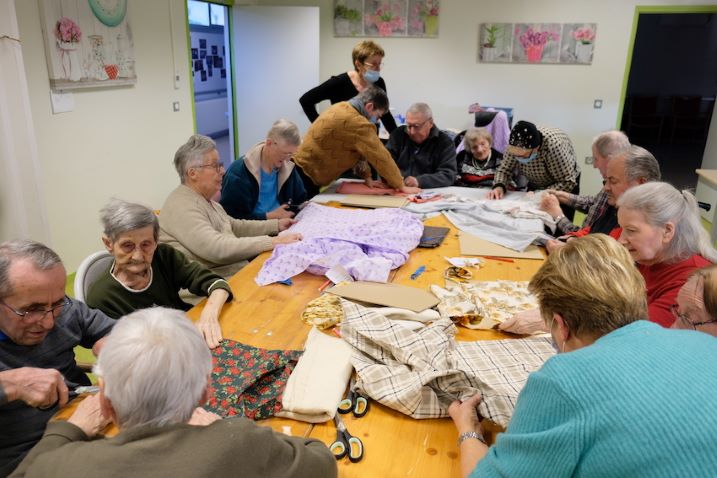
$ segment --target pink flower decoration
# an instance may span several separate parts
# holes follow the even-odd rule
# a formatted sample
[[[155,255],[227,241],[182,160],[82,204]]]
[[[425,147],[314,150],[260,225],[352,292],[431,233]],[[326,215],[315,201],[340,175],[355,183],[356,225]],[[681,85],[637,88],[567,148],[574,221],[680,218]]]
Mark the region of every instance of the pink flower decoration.
[[[76,43],[80,41],[82,34],[78,25],[72,20],[66,17],[61,17],[56,24],[55,29],[55,36],[59,41],[67,43]]]

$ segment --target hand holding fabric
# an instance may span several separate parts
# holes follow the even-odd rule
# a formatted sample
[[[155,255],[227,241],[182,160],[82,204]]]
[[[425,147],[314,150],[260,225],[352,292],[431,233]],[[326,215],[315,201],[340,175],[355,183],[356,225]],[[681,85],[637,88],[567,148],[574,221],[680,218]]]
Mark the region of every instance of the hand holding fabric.
[[[554,219],[563,214],[560,204],[557,197],[551,193],[547,193],[542,195],[542,196],[539,208],[551,215]]]
[[[101,408],[99,395],[90,395],[80,402],[76,409],[68,421],[82,430],[88,438],[93,438],[111,422],[110,418],[103,415]]]
[[[288,244],[292,243],[297,242],[303,239],[302,235],[298,233],[284,233],[272,238],[272,242],[274,246],[281,244]]]
[[[221,340],[223,339],[219,322],[219,315],[229,295],[225,289],[215,289],[210,295],[201,313],[196,325],[200,332],[203,336],[209,348],[214,348],[220,345]]]
[[[293,218],[295,214],[288,210],[288,204],[282,204],[277,208],[267,213],[266,216],[267,219],[278,219]]]
[[[297,221],[291,218],[281,218],[279,219],[278,220],[278,228],[280,232],[285,230],[292,226]]]
[[[544,333],[548,332],[547,326],[540,313],[540,309],[531,309],[516,314],[512,317],[499,325],[500,330],[517,334],[526,335],[524,334]]]

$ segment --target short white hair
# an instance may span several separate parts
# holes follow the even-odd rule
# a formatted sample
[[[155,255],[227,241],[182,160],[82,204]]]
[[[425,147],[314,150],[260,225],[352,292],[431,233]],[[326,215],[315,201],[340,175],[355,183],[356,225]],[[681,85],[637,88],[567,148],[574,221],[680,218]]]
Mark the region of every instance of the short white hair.
[[[197,406],[207,386],[212,364],[210,351],[198,330],[182,311],[159,307],[138,310],[126,316],[115,325],[99,355],[94,372],[104,380],[104,394],[111,402],[117,418],[118,426],[124,429],[147,425],[162,426],[174,423],[186,423]]]

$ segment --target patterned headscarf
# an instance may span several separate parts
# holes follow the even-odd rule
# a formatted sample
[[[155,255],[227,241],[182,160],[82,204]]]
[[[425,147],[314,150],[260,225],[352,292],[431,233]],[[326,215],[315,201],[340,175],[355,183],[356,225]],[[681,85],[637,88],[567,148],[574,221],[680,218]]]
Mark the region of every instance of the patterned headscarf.
[[[514,126],[511,131],[509,139],[509,149],[530,150],[540,146],[542,143],[542,135],[534,124],[526,121],[519,121]]]

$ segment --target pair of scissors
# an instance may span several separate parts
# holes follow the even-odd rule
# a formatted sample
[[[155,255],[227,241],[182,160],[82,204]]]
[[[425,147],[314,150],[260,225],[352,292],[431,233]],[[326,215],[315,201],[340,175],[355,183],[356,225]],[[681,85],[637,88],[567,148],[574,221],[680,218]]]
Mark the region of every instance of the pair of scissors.
[[[368,399],[353,390],[355,381],[352,379],[349,386],[349,390],[346,398],[340,401],[337,407],[340,414],[347,414],[353,411],[353,415],[357,418],[363,417],[368,411],[369,407],[369,403]]]
[[[334,418],[337,430],[337,439],[328,447],[336,459],[339,460],[348,455],[350,461],[357,464],[363,457],[363,442],[357,437],[351,436],[339,415],[335,415]]]

